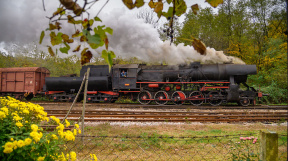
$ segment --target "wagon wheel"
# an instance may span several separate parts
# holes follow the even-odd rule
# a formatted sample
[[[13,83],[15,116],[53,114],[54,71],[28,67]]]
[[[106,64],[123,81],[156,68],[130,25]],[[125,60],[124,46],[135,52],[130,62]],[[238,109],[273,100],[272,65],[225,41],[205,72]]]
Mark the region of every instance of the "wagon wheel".
[[[189,96],[189,99],[193,99],[194,100],[190,100],[190,103],[196,106],[200,106],[203,102],[204,103],[205,98],[203,94],[199,91],[193,91],[195,92],[191,92]]]
[[[155,94],[154,98],[156,103],[160,105],[163,105],[167,103],[169,98],[168,94],[164,91],[159,91]],[[163,99],[165,100],[162,100]]]
[[[184,101],[186,98],[186,96],[184,92],[180,91],[176,91],[172,94],[171,99],[172,100],[174,104],[178,105],[182,105],[185,101]]]
[[[25,98],[28,102],[29,101],[34,97],[33,94],[28,94],[30,95],[25,96]]]
[[[250,104],[250,100],[246,97],[242,97],[239,102],[240,104],[240,105],[244,106],[248,106]]]
[[[150,96],[152,96],[150,92],[146,91],[143,91],[139,93],[138,96],[138,101],[142,104],[148,104],[152,101],[149,99],[153,98]],[[148,99],[150,100],[145,100]]]
[[[213,106],[219,106],[222,102],[223,100],[220,98],[218,97],[221,96],[220,92],[216,91],[212,91],[208,93],[209,101],[209,103]]]

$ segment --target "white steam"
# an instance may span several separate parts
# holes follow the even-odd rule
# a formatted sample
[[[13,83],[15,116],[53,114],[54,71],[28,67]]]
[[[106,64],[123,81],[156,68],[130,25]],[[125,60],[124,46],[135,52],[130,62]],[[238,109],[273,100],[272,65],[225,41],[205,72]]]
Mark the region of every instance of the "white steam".
[[[109,50],[114,51],[117,56],[121,56],[123,58],[127,58],[136,57],[141,60],[148,62],[165,62],[170,65],[180,64],[193,62],[198,61],[205,64],[216,63],[224,63],[245,64],[241,59],[230,56],[226,56],[222,51],[217,51],[214,49],[208,47],[206,51],[206,55],[201,55],[191,46],[184,46],[184,44],[180,44],[177,46],[172,44],[168,41],[163,42],[159,37],[159,33],[157,31],[152,25],[144,23],[142,19],[130,18],[136,16],[129,15],[124,9],[120,10],[114,10],[111,14],[102,15],[104,24],[114,29],[114,34],[111,36],[109,36]],[[102,47],[98,52],[102,50]]]

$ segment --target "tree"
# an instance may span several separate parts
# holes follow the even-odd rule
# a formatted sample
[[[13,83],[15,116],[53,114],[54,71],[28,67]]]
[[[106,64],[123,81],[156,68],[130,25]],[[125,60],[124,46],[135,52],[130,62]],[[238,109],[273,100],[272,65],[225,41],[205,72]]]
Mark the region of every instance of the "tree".
[[[178,42],[176,38],[179,37],[181,27],[181,23],[180,25],[178,18],[175,17],[173,23],[173,28],[171,32],[171,28],[169,26],[169,22],[164,23],[164,25],[158,29],[159,35],[160,35],[160,39],[163,41],[170,40],[170,41],[176,43],[174,44],[178,44]]]
[[[153,11],[153,10],[142,9],[137,13],[136,17],[139,19],[143,19],[145,23],[153,25],[154,28],[157,28],[158,26],[158,20],[157,16]]]

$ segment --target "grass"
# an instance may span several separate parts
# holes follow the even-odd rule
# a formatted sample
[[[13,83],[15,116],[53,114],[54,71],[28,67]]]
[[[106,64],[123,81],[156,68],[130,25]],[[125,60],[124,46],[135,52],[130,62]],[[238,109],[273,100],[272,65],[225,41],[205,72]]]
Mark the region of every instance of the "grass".
[[[76,144],[72,144],[69,146],[75,146],[73,150],[79,153],[79,157],[85,160],[89,153],[93,153],[96,154],[99,160],[231,160],[233,153],[237,158],[237,155],[246,156],[248,153],[247,147],[249,150],[249,154],[254,154],[253,159],[259,160],[258,147],[259,149],[259,142],[252,144],[251,140],[245,144],[238,144],[240,135],[241,136],[245,137],[253,135],[257,138],[260,130],[265,129],[279,133],[279,160],[287,160],[287,126],[280,124],[267,125],[262,123],[244,124],[168,124],[145,126],[130,125],[126,126],[112,125],[109,123],[102,123],[95,126],[85,126],[85,135],[94,136],[98,137],[89,137],[85,138],[84,147],[80,137],[76,139]]]
[[[85,127],[90,129],[84,132],[88,135],[106,136],[116,136],[114,135],[120,136],[124,135],[124,136],[128,135],[139,136],[144,133],[148,135],[159,134],[157,135],[180,136],[203,136],[226,135],[234,135],[252,133],[257,133],[263,129],[267,129],[271,131],[274,131],[280,134],[287,134],[287,126],[279,124],[272,124],[274,125],[268,124],[257,123],[249,124],[192,124],[194,123],[186,124],[178,124],[174,125],[168,123],[160,125],[146,126],[128,125],[130,126],[111,125],[110,123],[102,123],[92,127]]]

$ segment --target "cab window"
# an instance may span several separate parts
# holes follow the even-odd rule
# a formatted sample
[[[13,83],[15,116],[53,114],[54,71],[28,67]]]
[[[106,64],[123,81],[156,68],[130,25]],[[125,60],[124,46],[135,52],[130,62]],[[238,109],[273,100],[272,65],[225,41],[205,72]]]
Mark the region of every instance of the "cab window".
[[[127,69],[120,69],[120,77],[123,78],[127,77]]]

